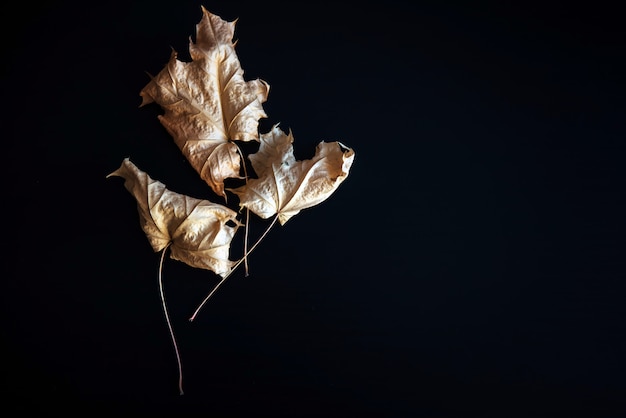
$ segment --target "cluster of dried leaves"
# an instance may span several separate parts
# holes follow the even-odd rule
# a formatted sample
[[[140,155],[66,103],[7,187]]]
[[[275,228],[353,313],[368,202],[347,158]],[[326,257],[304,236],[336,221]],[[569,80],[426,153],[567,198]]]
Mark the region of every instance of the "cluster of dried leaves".
[[[297,161],[293,153],[293,136],[274,125],[268,133],[258,133],[259,119],[267,117],[263,108],[269,92],[269,85],[260,79],[245,81],[232,39],[236,23],[223,20],[202,7],[203,18],[196,26],[196,41],[190,40],[189,50],[192,61],[181,62],[173,52],[166,66],[141,90],[142,106],[152,103],[160,105],[164,112],[159,119],[189,162],[215,193],[227,202],[228,193],[236,194],[239,201],[239,212],[220,204],[187,196],[168,190],[164,184],[149,177],[126,158],[118,169],[108,176],[123,176],[125,188],[136,198],[142,228],[155,252],[170,250],[171,257],[194,267],[210,270],[223,278],[198,308],[192,317],[255,246],[247,250],[243,258],[235,262],[229,259],[230,246],[237,229],[245,224],[239,218],[243,208],[264,219],[273,217],[282,225],[303,209],[316,205],[328,198],[346,178],[354,159],[354,151],[338,142],[320,142],[312,159]],[[257,152],[247,156],[254,171],[254,176],[248,175],[242,151],[237,144],[240,140],[260,142]],[[246,180],[243,186],[232,189],[225,188],[224,181],[230,178]]]

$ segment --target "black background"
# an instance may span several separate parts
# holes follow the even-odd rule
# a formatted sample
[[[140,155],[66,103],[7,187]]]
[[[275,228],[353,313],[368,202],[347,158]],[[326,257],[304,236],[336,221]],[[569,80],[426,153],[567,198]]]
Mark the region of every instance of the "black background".
[[[624,189],[625,31],[619,8],[599,2],[578,6],[569,2],[384,2],[359,6],[336,2],[171,1],[29,2],[3,10],[2,113],[5,227],[2,292],[3,392],[18,411],[154,414],[235,417],[271,416],[500,417],[626,417]],[[237,52],[247,79],[261,78],[271,85],[262,132],[276,123],[294,133],[296,158],[310,158],[319,140],[339,140],[357,151],[350,176],[328,200],[274,229],[250,257],[250,277],[237,271],[191,324],[186,319],[217,281],[215,275],[167,258],[164,267],[164,287],[183,362],[186,395],[178,396],[176,362],[159,299],[157,280],[159,254],[153,253],[139,226],[135,203],[118,178],[104,179],[126,157],[174,191],[215,200],[157,120],[158,105],[139,108],[139,90],[166,64],[172,48],[187,61],[187,43],[201,17],[200,5],[227,20],[236,20]],[[257,235],[267,222],[253,219]]]

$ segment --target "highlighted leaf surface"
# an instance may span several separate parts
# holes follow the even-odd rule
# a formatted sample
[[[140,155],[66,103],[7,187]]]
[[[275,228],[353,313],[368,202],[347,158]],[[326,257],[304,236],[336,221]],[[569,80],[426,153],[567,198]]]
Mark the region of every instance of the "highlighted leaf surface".
[[[122,163],[120,168],[107,176],[119,176],[125,179],[124,186],[136,199],[142,228],[155,252],[164,250],[170,242],[171,257],[194,267],[210,270],[223,277],[227,275],[235,263],[228,259],[231,241],[237,229],[241,225],[236,218],[236,212],[222,205],[176,193],[167,189],[164,184],[151,178],[137,167],[127,158]]]
[[[189,51],[192,58],[192,62],[180,62],[174,52],[165,68],[141,90],[142,106],[156,101],[164,110],[164,114],[159,116],[160,121],[172,136],[185,156],[204,181],[220,196],[226,197],[223,181],[227,178],[239,178],[241,160],[235,144],[231,140],[249,141],[258,139],[258,123],[260,118],[267,117],[261,104],[267,100],[269,85],[260,79],[245,81],[233,40],[235,22],[228,22],[202,8],[203,17],[196,27],[196,42],[190,41]]]
[[[337,142],[319,142],[313,159],[297,161],[293,154],[293,137],[291,133],[285,134],[276,124],[271,131],[260,136],[261,143],[258,152],[249,156],[253,168],[259,178],[249,179],[246,185],[232,190],[240,198],[240,206],[248,208],[254,213],[264,219],[278,213],[279,223],[283,224],[301,210],[319,204],[330,196],[347,176],[354,159],[354,151]]]

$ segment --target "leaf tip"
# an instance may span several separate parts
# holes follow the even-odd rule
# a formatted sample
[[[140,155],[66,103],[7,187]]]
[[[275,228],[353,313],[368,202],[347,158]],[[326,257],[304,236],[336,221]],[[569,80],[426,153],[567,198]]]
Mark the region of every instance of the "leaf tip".
[[[125,177],[123,173],[124,172],[127,165],[133,163],[130,163],[130,160],[127,156],[122,162],[122,163],[119,168],[112,172],[108,174],[105,178],[108,178],[116,176],[119,177]]]

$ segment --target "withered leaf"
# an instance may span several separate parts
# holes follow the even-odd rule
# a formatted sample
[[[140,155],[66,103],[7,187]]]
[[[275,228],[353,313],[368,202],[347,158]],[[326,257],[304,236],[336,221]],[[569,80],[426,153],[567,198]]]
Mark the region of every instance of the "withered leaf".
[[[284,133],[276,124],[268,133],[261,135],[259,151],[248,156],[258,177],[248,180],[247,184],[232,190],[240,198],[240,206],[250,209],[254,213],[265,219],[277,214],[279,222],[283,224],[301,210],[318,204],[327,199],[346,178],[354,159],[354,151],[338,142],[319,142],[314,157],[308,160],[296,161],[293,152],[293,135]]]
[[[155,252],[162,251],[170,244],[170,256],[191,266],[210,270],[223,277],[227,275],[235,263],[228,259],[231,241],[237,229],[241,225],[236,218],[236,212],[222,205],[176,193],[167,189],[164,184],[151,178],[126,158],[118,169],[107,176],[119,176],[125,179],[124,186],[136,199],[142,228]]]
[[[142,106],[156,101],[164,110],[164,114],[159,116],[159,120],[173,137],[175,142],[193,167],[214,191],[225,198],[224,178],[240,178],[241,159],[236,146],[231,140],[247,141],[258,140],[258,120],[267,116],[261,104],[267,100],[270,85],[259,79],[245,81],[232,39],[234,34],[235,22],[228,22],[202,8],[203,17],[196,27],[196,42],[190,40],[189,49],[192,62],[183,62],[177,59],[177,54],[173,52],[167,65],[141,90]]]

